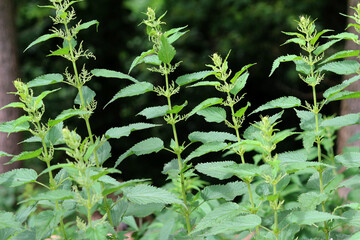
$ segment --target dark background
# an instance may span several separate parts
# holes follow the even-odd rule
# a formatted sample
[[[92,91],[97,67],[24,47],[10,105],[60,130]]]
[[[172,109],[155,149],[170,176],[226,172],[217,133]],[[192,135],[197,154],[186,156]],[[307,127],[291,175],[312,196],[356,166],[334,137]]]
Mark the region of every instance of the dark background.
[[[96,19],[100,22],[98,33],[94,27],[80,33],[78,41],[84,40],[84,46],[90,49],[97,57],[96,61],[90,60],[85,62],[88,69],[105,68],[127,73],[133,58],[152,47],[146,35],[145,25],[139,25],[145,16],[147,6],[155,7],[158,17],[166,11],[164,30],[187,25],[190,31],[173,45],[177,51],[176,61],[183,61],[180,67],[171,76],[171,81],[184,74],[206,70],[205,64],[210,64],[210,55],[216,51],[224,57],[230,49],[229,67],[235,72],[250,63],[258,63],[249,69],[250,75],[245,89],[246,95],[239,107],[245,106],[247,101],[251,102],[250,111],[270,100],[283,96],[295,96],[305,100],[311,101],[311,89],[298,78],[294,65],[290,63],[282,64],[270,78],[269,76],[273,60],[282,55],[299,53],[298,47],[293,44],[279,46],[288,39],[281,31],[296,31],[296,21],[300,15],[308,15],[315,19],[318,29],[331,29],[338,33],[345,30],[346,18],[338,13],[346,13],[346,1],[326,0],[257,0],[199,0],[195,1],[179,0],[130,0],[126,1],[112,0],[87,0],[74,5],[78,16],[84,22]],[[45,57],[59,42],[51,40],[33,47],[26,52],[22,53],[27,46],[40,35],[48,33],[52,23],[48,16],[52,12],[36,5],[46,5],[47,1],[23,0],[16,0],[16,20],[21,71],[20,76],[24,81],[28,81],[42,74],[49,73],[62,73],[69,64],[65,59]],[[97,135],[103,135],[109,128],[122,126],[141,121],[151,122],[136,114],[146,107],[166,104],[164,100],[153,93],[148,93],[142,96],[117,100],[104,109],[105,104],[123,87],[129,84],[127,80],[95,78],[88,84],[97,94],[98,107],[91,119],[92,131]],[[128,158],[119,167],[123,172],[122,179],[139,178],[152,178],[156,185],[164,184],[164,177],[160,173],[164,164],[173,158],[166,150],[157,154]],[[135,143],[152,136],[163,138],[167,147],[172,136],[170,126],[164,126],[150,130],[132,133],[130,137],[111,141],[113,157],[106,163],[111,167],[118,157]],[[64,84],[61,92],[48,98],[45,118],[54,118],[64,109],[72,107],[76,91]],[[181,93],[173,97],[173,103],[179,105],[188,100],[187,112],[207,97],[219,96],[217,92],[209,87],[202,88],[182,88]],[[221,124],[204,124],[204,119],[196,115],[185,122],[179,124],[181,142],[187,140],[187,135],[194,131],[232,131]],[[163,79],[157,74],[148,72],[145,65],[140,65],[130,74],[141,81],[145,80],[161,86]],[[293,111],[287,111],[284,115],[281,129],[297,126],[298,121]],[[342,80],[336,76],[328,75],[318,90],[320,92]],[[85,126],[81,120],[74,119],[66,122],[71,129],[75,128],[86,137]],[[300,143],[279,145],[279,152],[299,147]],[[328,114],[337,114],[339,106],[334,104],[323,110]],[[220,160],[221,154],[211,154],[200,161]],[[260,118],[255,114],[245,120],[244,128]],[[65,161],[65,156],[59,155],[57,161]],[[163,122],[161,118],[152,122]],[[341,49],[344,47],[340,44],[336,48]],[[200,159],[193,159],[196,164]],[[248,161],[252,161],[249,155]]]

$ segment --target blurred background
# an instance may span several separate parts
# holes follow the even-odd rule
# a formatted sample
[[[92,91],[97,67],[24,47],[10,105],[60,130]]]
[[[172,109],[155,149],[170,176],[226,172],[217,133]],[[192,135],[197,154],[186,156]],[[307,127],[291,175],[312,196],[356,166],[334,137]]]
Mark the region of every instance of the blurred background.
[[[338,13],[347,13],[347,1],[327,0],[196,0],[87,0],[74,5],[77,12],[78,20],[88,21],[96,19],[100,22],[98,33],[94,27],[79,33],[79,41],[84,40],[84,46],[92,51],[98,59],[86,61],[87,69],[104,68],[127,73],[133,59],[151,47],[146,34],[145,25],[140,25],[148,6],[155,8],[158,16],[166,12],[164,29],[186,26],[189,32],[174,44],[177,53],[175,61],[183,61],[171,78],[173,80],[182,75],[207,69],[205,64],[210,64],[210,55],[216,51],[224,57],[230,50],[229,67],[235,72],[250,63],[258,63],[249,69],[250,75],[244,90],[245,98],[239,107],[245,106],[247,101],[251,102],[250,112],[267,101],[283,96],[295,96],[304,100],[311,100],[311,90],[298,77],[294,65],[290,63],[282,64],[275,74],[268,78],[273,60],[282,55],[299,53],[298,47],[292,44],[281,46],[288,38],[280,31],[296,31],[297,22],[299,15],[307,15],[316,20],[317,29],[332,29],[337,33],[345,31],[346,18]],[[49,32],[52,22],[48,16],[52,14],[50,10],[37,7],[48,3],[42,0],[13,0],[15,11],[15,29],[17,42],[18,66],[17,76],[27,81],[45,73],[62,73],[69,64],[64,58],[44,57],[60,43],[52,40],[36,45],[24,53],[24,49],[39,36]],[[88,84],[97,94],[98,107],[91,120],[93,131],[96,135],[104,134],[109,128],[124,126],[134,122],[147,121],[136,114],[146,107],[165,104],[164,100],[151,92],[139,97],[117,100],[104,109],[105,104],[123,87],[129,84],[127,80],[95,78]],[[122,179],[139,178],[152,178],[155,185],[163,185],[165,177],[160,173],[164,164],[173,158],[165,150],[158,154],[127,158],[119,167],[123,172]],[[112,149],[112,158],[106,163],[111,167],[118,157],[135,143],[151,136],[163,138],[167,147],[172,133],[168,125],[146,131],[132,133],[130,137],[111,141]],[[71,108],[76,93],[74,89],[63,84],[63,90],[47,98],[45,119],[56,117],[63,109]],[[186,109],[189,110],[207,97],[219,96],[210,86],[203,88],[183,88],[180,93],[173,98],[174,104],[182,104],[186,99],[190,102]],[[189,120],[180,124],[181,133],[180,140],[185,142],[187,134],[201,130],[232,131],[221,125],[204,124],[203,117],[195,116]],[[149,73],[144,65],[140,65],[132,71],[131,75],[141,81],[149,81],[156,85],[161,85],[163,81],[159,74]],[[297,126],[298,121],[293,111],[289,111],[284,114],[283,122],[279,127],[286,128]],[[71,128],[75,128],[85,136],[85,127],[81,119],[71,119],[65,123]],[[319,92],[341,81],[338,76],[327,75]],[[333,104],[324,110],[328,114],[335,114],[339,112],[339,105]],[[255,114],[245,120],[244,129],[251,123],[259,120],[259,116]],[[279,152],[301,146],[296,145],[279,145]],[[200,161],[216,160],[220,155],[214,154]],[[343,49],[344,45],[340,43],[334,47],[333,51]],[[63,162],[66,156],[59,154],[56,161]],[[163,122],[161,118],[153,122]],[[41,169],[42,164],[36,161]]]

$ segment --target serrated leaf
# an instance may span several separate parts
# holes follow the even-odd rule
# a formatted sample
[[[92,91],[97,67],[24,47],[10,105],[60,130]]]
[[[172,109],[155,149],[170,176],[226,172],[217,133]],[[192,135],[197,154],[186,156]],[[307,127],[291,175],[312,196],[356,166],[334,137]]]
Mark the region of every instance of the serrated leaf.
[[[226,120],[226,112],[223,108],[219,107],[208,107],[197,112],[197,114],[204,117],[207,122],[213,122],[220,123]]]
[[[210,75],[214,74],[216,72],[210,71],[200,71],[202,72],[197,72],[189,74],[188,74],[181,76],[176,79],[176,83],[180,86],[191,83],[197,81],[201,79],[203,79]]]
[[[154,53],[154,50],[152,49],[145,52],[142,52],[140,56],[136,57],[133,61],[130,67],[128,74],[131,72],[134,67],[141,63],[141,60],[145,57],[149,55]]]
[[[295,63],[296,67],[296,71],[302,73],[306,75],[310,75],[311,73],[311,66],[307,64],[307,63],[302,60],[294,60],[293,62]]]
[[[317,47],[313,52],[315,55],[318,55],[322,53],[332,46],[333,45],[338,42],[342,40],[340,39],[335,39],[337,40],[332,40],[328,42]]]
[[[116,167],[126,158],[134,154],[138,156],[148,154],[155,152],[157,152],[164,148],[163,142],[161,139],[157,138],[150,138],[136,144],[119,157],[115,164],[115,168]]]
[[[343,216],[345,218],[344,221],[345,222],[347,226],[360,227],[360,212],[357,210],[349,210],[344,213]]]
[[[6,122],[0,123],[0,132],[11,133],[17,132],[29,130],[30,126],[28,122],[30,119],[30,117],[28,116],[23,116],[19,118],[18,119]]]
[[[231,171],[231,168],[237,165],[234,161],[221,161],[223,162],[219,162],[201,163],[196,165],[195,168],[197,171],[206,175],[212,177],[222,180],[230,178],[234,175]]]
[[[338,93],[353,83],[359,80],[360,78],[360,76],[358,75],[346,80],[345,79],[342,83],[329,88],[323,94],[324,97],[328,99],[332,97],[336,94]]]
[[[205,143],[216,142],[223,142],[227,140],[228,141],[237,141],[237,137],[234,135],[229,133],[223,132],[218,132],[214,131],[208,132],[201,132],[198,131],[191,133],[188,137],[191,142],[201,142],[205,144]]]
[[[247,72],[243,74],[238,78],[236,80],[234,83],[234,87],[231,89],[230,93],[234,95],[237,95],[244,87],[246,83],[249,76],[249,73]]]
[[[38,176],[35,170],[31,169],[19,168],[21,169],[15,169],[2,174],[0,174],[0,184],[9,187],[14,187],[22,185],[36,180]]]
[[[96,25],[96,31],[98,31],[99,22],[96,20],[91,20],[93,21],[89,21],[81,24],[77,26],[76,25],[75,31],[78,32],[82,30],[87,29],[91,26],[94,25]]]
[[[329,102],[333,101],[337,101],[347,99],[356,98],[360,98],[360,91],[356,92],[342,91],[334,95],[329,99],[328,100]]]
[[[0,214],[0,229],[8,229],[6,228],[20,229],[21,227],[21,223],[17,221],[16,220],[14,214],[10,212],[5,212],[1,211]]]
[[[41,211],[39,214],[34,217],[33,222],[34,226],[33,226],[36,230],[36,239],[43,239],[49,235],[52,230],[53,232],[55,228],[59,225],[61,218],[61,211],[57,211],[57,212],[50,210],[44,210],[46,211]]]
[[[331,214],[326,212],[312,211],[294,211],[288,215],[287,220],[291,223],[302,225],[310,225],[314,224],[318,222],[322,222],[334,219],[342,219],[342,217],[334,215]]]
[[[94,76],[98,77],[115,78],[122,79],[126,79],[131,81],[135,83],[139,82],[139,81],[132,77],[126,74],[116,71],[104,69],[95,69],[91,70],[91,72]]]
[[[47,74],[39,76],[32,80],[27,83],[28,87],[33,88],[31,87],[46,86],[52,84],[59,83],[63,81],[63,75],[59,74]]]
[[[346,167],[351,168],[356,167],[360,167],[360,152],[346,152],[340,155],[335,156],[335,160],[340,163]]]
[[[235,197],[240,196],[248,192],[247,185],[243,182],[237,181],[235,182],[231,182],[224,185],[213,185],[205,187],[201,192],[201,194],[205,200],[218,199],[224,199],[228,201],[232,201]]]
[[[235,203],[229,202],[221,205],[216,208],[210,212],[203,218],[200,221],[192,232],[193,233],[215,226],[221,222],[232,218],[239,214],[239,205]]]
[[[60,48],[55,51],[51,51],[51,53],[47,55],[47,57],[52,56],[61,56],[69,54],[70,48],[68,47],[63,47],[65,48]]]
[[[151,128],[154,127],[161,126],[161,124],[140,123],[135,123],[127,126],[121,127],[112,128],[106,131],[105,136],[108,138],[114,138],[118,139],[125,136],[129,136],[132,131],[134,131]]]
[[[79,116],[85,114],[89,114],[92,112],[88,111],[84,111],[79,109],[68,109],[63,111],[53,120],[49,120],[48,122],[48,126],[52,127],[61,122],[66,120],[66,119],[70,118],[74,116]]]
[[[304,39],[296,38],[292,38],[290,39],[289,39],[285,42],[282,44],[281,45],[281,46],[285,45],[289,43],[295,43],[299,45],[303,46],[307,43],[306,42]]]
[[[358,39],[358,35],[353,33],[347,32],[343,32],[345,33],[341,33],[336,35],[327,36],[326,38],[333,39],[340,39],[344,40],[344,39],[356,41]]]
[[[341,61],[328,63],[319,68],[318,71],[328,71],[333,72],[340,75],[345,75],[354,74],[359,70],[360,64],[355,60],[344,60],[346,61]]]
[[[105,236],[111,231],[111,227],[106,223],[99,223],[91,227],[88,227],[85,232],[86,238],[86,239],[93,240],[102,240],[107,239],[103,237]]]
[[[40,95],[32,99],[35,101],[34,105],[37,106],[37,109],[41,107],[42,105],[42,99],[43,99],[48,95],[61,89],[60,88],[56,89],[47,91],[43,91]]]
[[[346,126],[358,124],[360,123],[360,114],[348,114],[336,117],[335,117],[331,119],[327,119],[322,121],[320,125],[320,126],[325,127],[331,127],[340,128]]]
[[[43,192],[22,201],[19,203],[22,203],[30,201],[36,201],[47,200],[52,201],[61,200],[72,199],[75,197],[75,193],[74,192],[69,190],[57,189],[58,190],[53,190],[45,192]]]
[[[185,160],[185,162],[187,162],[197,157],[199,157],[206,154],[210,152],[217,152],[223,150],[227,145],[226,143],[222,142],[223,143],[215,142],[211,142],[204,144],[199,147],[189,154]]]
[[[134,203],[143,205],[146,204],[155,203],[174,204],[182,204],[182,201],[178,199],[175,195],[163,189],[148,185],[141,184],[134,187],[125,188],[124,190],[124,194],[128,200]]]
[[[143,183],[149,181],[149,179],[133,179],[131,180],[122,182],[118,182],[116,186],[112,187],[107,187],[107,188],[103,190],[102,195],[105,196],[106,196],[123,188],[127,187],[141,183]]]
[[[134,96],[140,95],[149,91],[151,91],[153,90],[153,86],[151,83],[147,82],[137,82],[139,83],[132,84],[120,90],[105,106],[105,107],[114,101],[119,98]]]
[[[270,109],[279,108],[285,109],[287,108],[291,108],[299,106],[301,106],[301,100],[297,98],[292,96],[287,96],[289,97],[281,97],[277,99],[270,101],[263,105],[257,108],[257,109],[250,113],[250,115],[258,112]]]
[[[160,106],[150,107],[143,110],[136,115],[141,115],[146,117],[146,119],[150,119],[163,116],[166,115],[167,110],[168,112],[169,107],[168,105],[163,105],[165,106]]]
[[[301,210],[305,211],[309,211],[316,210],[316,207],[320,204],[327,199],[327,195],[323,193],[313,192],[307,192],[302,194],[301,194],[298,199],[298,201],[300,204]]]
[[[169,114],[178,114],[184,107],[188,105],[188,102],[186,101],[181,105],[176,105],[172,106],[172,109],[167,111],[166,113]]]
[[[15,156],[8,162],[4,165],[10,164],[16,161],[26,160],[29,159],[38,157],[42,152],[42,150],[44,149],[40,148],[34,151],[25,151],[21,153],[20,154]]]
[[[176,53],[176,51],[174,47],[170,44],[167,38],[163,35],[162,34],[160,40],[161,42],[160,47],[158,52],[158,56],[161,61],[166,64],[170,64]]]
[[[254,64],[249,64],[243,67],[242,68],[240,71],[238,71],[230,81],[232,83],[236,82],[239,78],[242,73],[243,73],[249,68],[254,65],[256,65],[256,63],[252,63]]]
[[[325,33],[327,32],[334,31],[329,29],[325,29],[317,33],[315,37],[310,40],[312,41],[310,41],[312,45],[316,45],[317,40]]]
[[[360,239],[360,232],[358,232],[356,233],[346,240],[356,240]]]
[[[96,94],[93,90],[86,86],[82,86],[81,89],[83,97],[84,103],[85,105],[89,105],[94,99],[96,95]],[[79,92],[75,98],[74,103],[80,105],[82,105],[80,95],[80,93]]]
[[[296,55],[287,55],[285,56],[281,56],[276,59],[273,63],[271,71],[269,76],[271,76],[274,72],[280,65],[280,63],[285,62],[293,61],[295,60],[299,60],[302,58]]]
[[[74,167],[74,164],[72,163],[65,163],[61,164],[58,164],[50,166],[52,167],[47,168],[40,173],[39,176],[40,176],[49,172],[50,171],[52,171],[60,168],[69,167]]]
[[[360,54],[360,50],[343,50],[345,51],[340,51],[334,54],[323,61],[319,64],[321,65],[333,60],[343,58],[358,56]]]
[[[39,37],[31,43],[30,44],[24,51],[24,52],[26,51],[33,46],[37,44],[48,40],[55,37],[60,37],[55,33],[51,34],[46,34]]]
[[[187,113],[187,119],[199,111],[211,106],[219,104],[223,102],[223,99],[219,98],[208,98],[195,107],[188,115]]]

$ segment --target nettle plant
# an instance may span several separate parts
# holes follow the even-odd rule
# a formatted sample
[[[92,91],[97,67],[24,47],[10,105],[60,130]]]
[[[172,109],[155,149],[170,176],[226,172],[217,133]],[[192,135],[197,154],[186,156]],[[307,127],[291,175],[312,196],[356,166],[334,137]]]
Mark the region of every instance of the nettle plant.
[[[0,131],[10,133],[26,131],[32,135],[24,141],[34,148],[15,156],[1,151],[1,156],[11,156],[10,162],[38,159],[46,164],[46,169],[39,173],[31,168],[16,169],[0,175],[0,184],[5,188],[36,185],[38,191],[30,197],[22,200],[15,212],[0,212],[0,239],[45,239],[51,236],[63,239],[127,239],[124,234],[131,231],[133,239],[241,239],[248,237],[255,239],[359,239],[360,205],[356,194],[348,196],[349,201],[340,198],[337,191],[342,187],[355,188],[359,185],[360,152],[358,148],[346,148],[340,156],[334,153],[335,132],[341,127],[360,123],[360,113],[328,117],[321,114],[322,108],[331,102],[360,96],[359,92],[350,92],[343,89],[359,79],[359,63],[354,60],[338,60],[359,55],[359,50],[340,51],[328,57],[324,54],[331,46],[344,39],[349,39],[359,44],[358,35],[346,33],[322,37],[331,30],[318,31],[310,17],[300,17],[297,32],[285,32],[290,38],[285,44],[298,44],[300,54],[281,56],[274,61],[270,76],[284,62],[294,62],[300,79],[311,88],[313,95],[312,104],[291,96],[273,100],[253,110],[250,114],[277,109],[282,109],[273,115],[263,115],[246,129],[241,129],[251,103],[244,101],[243,90],[249,77],[248,69],[255,64],[246,65],[234,74],[228,67],[228,54],[224,59],[216,53],[211,56],[206,70],[181,76],[172,81],[172,74],[182,63],[175,61],[176,51],[173,44],[187,32],[186,26],[163,31],[163,16],[157,18],[153,9],[149,8],[143,23],[153,47],[133,60],[128,74],[105,69],[86,70],[85,65],[79,67],[79,59],[96,57],[77,38],[78,32],[100,24],[95,20],[83,23],[75,21],[76,15],[73,7],[78,1],[50,0],[50,5],[44,7],[55,10],[51,32],[40,37],[30,44],[28,48],[53,38],[58,40],[58,47],[47,56],[59,56],[69,61],[69,67],[61,74],[46,74],[28,82],[13,81],[20,100],[3,107],[15,107],[24,109],[24,115],[18,119],[0,124]],[[147,121],[111,128],[100,137],[92,133],[90,120],[96,109],[95,92],[86,85],[93,77],[119,78],[131,82],[113,97],[108,104],[114,104],[119,99],[153,92],[162,98],[163,105],[147,107],[137,115],[145,117]],[[161,172],[167,176],[167,184],[160,188],[151,185],[149,179],[136,179],[123,182],[118,181],[121,172],[118,168],[126,158],[159,152],[161,150],[169,151],[169,158]],[[155,136],[143,139],[119,156],[112,168],[102,166],[111,158],[111,141],[123,140],[133,132],[147,129],[159,126],[172,134],[171,139],[161,139]],[[59,109],[59,114],[55,119],[43,120],[47,95],[63,90],[51,86],[65,83],[78,90],[71,109]],[[220,95],[203,100],[193,109],[187,111],[188,100],[176,105],[176,97],[185,85],[193,88],[214,87]],[[188,140],[180,139],[179,132],[185,123],[197,115],[203,117],[210,129],[213,124],[225,124],[230,132],[192,132],[187,135]],[[353,77],[326,90],[321,99],[316,90],[328,71],[342,75],[357,74]],[[162,79],[162,84],[155,86],[152,82],[138,80],[129,75],[138,64],[149,64],[148,70]],[[284,111],[293,109],[300,120],[299,128],[278,129]],[[277,144],[294,138],[303,142],[303,148],[281,153],[277,152]],[[82,118],[77,127],[87,129],[87,136],[80,136],[76,131],[66,127],[66,120],[75,117]],[[198,163],[203,155],[223,153],[224,159],[206,163]],[[360,4],[352,17],[356,23],[348,25],[360,32]],[[211,185],[200,179],[203,174],[221,181],[219,185]],[[36,96],[33,89],[41,86],[50,88]],[[58,152],[67,157],[55,163],[54,154]],[[156,118],[162,118],[164,124],[150,122]],[[124,231],[118,226],[125,222],[128,227]],[[142,218],[152,215],[146,222]],[[356,134],[351,140],[360,139]],[[338,171],[345,166],[346,171]]]

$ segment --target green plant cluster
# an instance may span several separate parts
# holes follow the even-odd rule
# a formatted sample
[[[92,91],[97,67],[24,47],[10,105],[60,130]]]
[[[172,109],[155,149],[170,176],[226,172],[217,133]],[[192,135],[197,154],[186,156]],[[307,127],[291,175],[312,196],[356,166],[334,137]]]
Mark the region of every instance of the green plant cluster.
[[[188,31],[184,26],[163,31],[165,14],[157,18],[154,10],[149,7],[142,24],[153,47],[134,59],[127,74],[107,69],[87,69],[82,60],[96,58],[77,37],[78,32],[100,24],[95,20],[85,22],[77,21],[73,5],[80,1],[50,0],[50,5],[41,7],[54,9],[53,24],[50,33],[37,38],[28,48],[54,38],[61,44],[47,56],[64,58],[69,64],[62,74],[45,74],[27,82],[17,79],[14,83],[19,101],[3,106],[23,109],[24,115],[15,120],[0,124],[0,131],[8,133],[27,131],[33,135],[22,142],[32,143],[35,149],[15,156],[1,151],[0,156],[11,156],[10,162],[39,159],[47,168],[40,173],[30,168],[16,169],[0,175],[0,184],[7,188],[36,185],[42,190],[22,199],[16,212],[0,211],[0,239],[29,240],[45,239],[54,236],[63,239],[126,239],[124,233],[131,232],[134,239],[187,239],[202,240],[241,239],[252,234],[252,239],[346,239],[359,240],[360,202],[349,195],[347,201],[339,197],[338,190],[344,187],[353,189],[359,187],[360,150],[355,148],[346,148],[342,154],[334,155],[335,131],[344,126],[360,124],[360,113],[337,116],[325,116],[320,112],[324,106],[334,101],[360,97],[360,92],[348,92],[345,88],[360,79],[359,62],[345,58],[359,56],[360,50],[339,51],[329,56],[325,53],[333,45],[346,38],[360,44],[357,34],[345,33],[323,36],[332,30],[318,30],[310,17],[300,16],[297,32],[283,32],[291,38],[284,43],[298,45],[300,53],[278,57],[273,63],[270,75],[284,62],[293,62],[300,79],[313,90],[313,102],[303,102],[294,96],[286,96],[268,102],[248,113],[252,105],[245,100],[244,88],[249,77],[249,70],[254,64],[249,64],[234,73],[229,68],[228,55],[224,58],[214,52],[204,71],[187,74],[172,80],[172,74],[183,62],[175,60],[176,52],[173,44]],[[162,98],[165,105],[147,107],[137,114],[145,118],[143,122],[135,122],[127,126],[113,127],[100,136],[93,135],[91,128],[91,118],[97,108],[96,93],[85,84],[96,76],[130,81],[107,104],[113,104],[120,99],[153,93]],[[161,172],[167,176],[167,183],[162,188],[151,185],[150,179],[136,179],[120,182],[121,172],[118,168],[124,160],[130,157],[156,153],[162,150],[169,152],[169,159]],[[111,157],[111,141],[124,141],[133,132],[157,127],[172,133],[172,138],[169,142],[154,136],[143,139],[118,157],[113,167],[104,167]],[[48,95],[63,90],[50,86],[65,83],[75,88],[78,93],[71,109],[62,109],[56,118],[47,120],[42,118],[46,109],[44,100]],[[187,110],[188,101],[175,103],[180,91],[185,91],[184,86],[200,89],[206,87],[216,88],[218,95],[203,100],[191,110]],[[229,128],[228,132],[194,131],[187,135],[187,139],[180,139],[181,126],[199,115],[210,129],[213,124],[224,124]],[[326,90],[321,98],[315,89],[329,72],[341,75],[355,74],[355,76]],[[163,81],[140,81],[129,75],[138,64],[148,64],[148,70]],[[278,129],[284,111],[292,111],[299,119],[299,128]],[[302,142],[302,148],[286,152],[277,152],[277,144],[294,139]],[[268,111],[276,111],[271,115],[263,115],[246,129],[241,129],[247,115]],[[81,118],[78,127],[87,129],[87,136],[80,136],[77,131],[66,126],[67,118]],[[202,155],[221,153],[224,159],[205,163],[200,161]],[[360,32],[360,4],[355,7],[354,24],[348,24]],[[220,184],[210,185],[200,178],[204,175],[219,180]],[[54,156],[58,151],[67,155],[63,162],[54,162]],[[50,88],[35,97],[33,88],[48,86]],[[357,133],[349,141],[360,140]],[[120,229],[121,223],[127,223],[127,229]],[[346,171],[338,172],[341,167],[346,167]],[[162,124],[154,120],[162,118]]]

